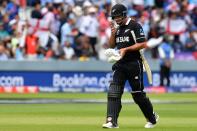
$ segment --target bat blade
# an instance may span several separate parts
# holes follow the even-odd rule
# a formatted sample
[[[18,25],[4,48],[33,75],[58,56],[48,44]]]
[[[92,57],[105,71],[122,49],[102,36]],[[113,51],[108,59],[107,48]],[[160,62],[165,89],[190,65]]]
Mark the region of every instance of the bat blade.
[[[142,57],[142,62],[145,68],[148,80],[149,84],[152,84],[152,72],[148,63],[145,57],[144,56],[142,51],[140,51],[141,59]]]

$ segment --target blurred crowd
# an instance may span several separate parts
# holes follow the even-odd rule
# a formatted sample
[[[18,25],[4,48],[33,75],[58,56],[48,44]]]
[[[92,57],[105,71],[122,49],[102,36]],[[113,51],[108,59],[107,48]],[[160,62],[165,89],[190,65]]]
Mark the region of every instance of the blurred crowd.
[[[108,48],[108,40],[111,32],[110,31],[109,23],[111,19],[110,16],[110,10],[115,1],[107,0],[2,0],[0,3],[0,60],[6,60],[10,59],[19,60],[75,60],[84,61],[93,59],[100,60],[106,60],[104,53],[105,49]],[[141,24],[145,32],[148,41],[153,39],[156,40],[162,36],[164,41],[169,43],[173,48],[176,55],[197,59],[197,0],[115,0],[124,4],[128,7],[128,16],[137,21]],[[157,59],[158,57],[157,45],[150,50],[151,57]]]

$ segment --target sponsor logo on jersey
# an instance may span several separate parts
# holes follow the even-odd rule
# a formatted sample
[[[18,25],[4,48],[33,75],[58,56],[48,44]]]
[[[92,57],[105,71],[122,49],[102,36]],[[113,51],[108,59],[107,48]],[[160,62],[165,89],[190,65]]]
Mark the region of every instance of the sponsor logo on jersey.
[[[122,37],[117,37],[116,39],[116,43],[129,42],[129,36],[126,36]]]
[[[130,29],[126,29],[124,33],[128,32]]]

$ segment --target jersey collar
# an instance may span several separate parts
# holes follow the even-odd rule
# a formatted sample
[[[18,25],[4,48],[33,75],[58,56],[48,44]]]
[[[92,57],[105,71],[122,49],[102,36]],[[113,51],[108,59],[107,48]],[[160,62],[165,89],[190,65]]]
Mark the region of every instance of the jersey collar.
[[[132,18],[128,18],[127,22],[124,24],[127,25],[130,23],[131,19]]]

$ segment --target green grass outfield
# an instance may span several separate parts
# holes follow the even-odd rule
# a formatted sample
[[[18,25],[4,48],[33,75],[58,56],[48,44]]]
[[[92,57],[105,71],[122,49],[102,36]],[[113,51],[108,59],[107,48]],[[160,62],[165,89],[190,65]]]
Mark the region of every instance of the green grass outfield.
[[[153,129],[144,129],[145,120],[142,114],[136,105],[131,103],[123,104],[122,112],[121,112],[119,120],[120,129],[102,129],[101,126],[105,120],[106,108],[106,103],[74,103],[52,104],[0,104],[0,131],[103,131],[108,130],[131,131],[145,131],[149,130],[156,131],[197,131],[197,94],[191,93],[172,93],[168,94],[148,94],[151,100],[156,100],[178,102],[182,102],[184,103],[172,104],[163,104],[155,103],[153,104],[156,111],[160,116],[160,120],[157,126]],[[99,99],[106,100],[106,94],[102,93],[85,94],[73,93],[45,93],[41,94],[0,94],[0,100],[11,99],[9,100],[18,99],[44,98],[53,99]],[[127,92],[123,97],[124,100],[128,100],[132,98]]]

